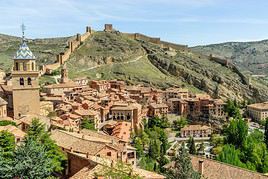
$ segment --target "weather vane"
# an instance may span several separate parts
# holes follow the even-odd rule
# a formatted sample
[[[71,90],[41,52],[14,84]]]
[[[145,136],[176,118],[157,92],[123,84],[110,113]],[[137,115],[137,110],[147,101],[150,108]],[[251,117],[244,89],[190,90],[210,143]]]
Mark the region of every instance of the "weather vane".
[[[22,39],[24,42],[25,38],[25,33],[26,27],[23,22],[21,26],[22,34]]]

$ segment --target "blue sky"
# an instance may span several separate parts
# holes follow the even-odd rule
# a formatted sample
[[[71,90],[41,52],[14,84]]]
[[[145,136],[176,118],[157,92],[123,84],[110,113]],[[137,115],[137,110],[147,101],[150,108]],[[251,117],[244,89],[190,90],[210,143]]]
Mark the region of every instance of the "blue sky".
[[[182,44],[195,45],[216,43],[230,41],[248,41],[268,39],[268,0],[165,0],[67,0],[0,0],[0,33],[20,36],[21,33],[20,26],[23,21],[26,26],[26,36],[32,38],[36,38],[66,36],[84,32],[86,24],[97,30],[102,30],[105,23],[112,23],[116,29],[125,32],[138,32],[153,36],[158,36],[165,40]]]

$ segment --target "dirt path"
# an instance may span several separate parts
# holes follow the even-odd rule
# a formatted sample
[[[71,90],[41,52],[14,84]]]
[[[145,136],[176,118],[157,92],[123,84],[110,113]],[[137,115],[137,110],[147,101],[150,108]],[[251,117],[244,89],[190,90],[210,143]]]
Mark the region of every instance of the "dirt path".
[[[124,62],[119,63],[121,64],[127,64],[135,62],[139,60],[143,57],[145,56],[140,56],[138,57],[133,60],[128,61]],[[101,67],[106,65],[110,65],[108,64],[104,64],[100,65],[96,65],[96,66],[81,70],[81,72],[90,70]],[[113,63],[116,64],[118,63]]]

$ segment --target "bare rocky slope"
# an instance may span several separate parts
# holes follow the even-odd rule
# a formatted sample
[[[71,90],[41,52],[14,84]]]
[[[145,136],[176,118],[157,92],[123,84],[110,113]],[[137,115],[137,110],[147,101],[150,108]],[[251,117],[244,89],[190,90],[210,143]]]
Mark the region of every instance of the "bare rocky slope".
[[[196,52],[192,50],[187,51],[164,48],[158,45],[146,41],[129,39],[126,35],[119,32],[95,32],[73,53],[67,63],[70,77],[73,78],[85,76],[91,79],[119,79],[124,80],[129,84],[141,84],[164,88],[175,86],[187,87],[190,91],[197,92],[206,92],[215,97],[220,97],[224,99],[229,98],[235,98],[239,100],[246,99],[253,101],[261,101],[268,100],[268,87],[253,78],[250,86],[245,84],[239,75],[231,69],[225,67],[218,63],[211,61],[208,57],[199,55],[200,51]],[[65,49],[68,38],[56,38],[54,39],[48,39],[30,40],[29,45],[36,56],[39,64],[50,63],[55,60],[55,55]],[[0,54],[0,68],[8,71],[12,64],[12,57],[16,50],[19,44],[19,38],[2,35],[0,38]],[[48,76],[47,77],[50,81],[52,78]]]
[[[231,60],[242,70],[246,73],[248,73],[256,75],[268,75],[268,40],[262,40],[264,41],[246,42],[230,42],[217,44],[213,44],[205,46],[197,46],[192,48],[194,51],[203,53],[208,55],[211,54],[222,57],[227,58]]]

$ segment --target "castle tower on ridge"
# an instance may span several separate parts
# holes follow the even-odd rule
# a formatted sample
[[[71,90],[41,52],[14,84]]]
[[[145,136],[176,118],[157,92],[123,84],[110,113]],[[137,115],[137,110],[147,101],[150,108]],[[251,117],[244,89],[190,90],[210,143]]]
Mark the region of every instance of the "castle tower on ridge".
[[[23,35],[21,44],[13,59],[14,63],[12,73],[12,78],[13,98],[13,102],[14,118],[18,120],[21,116],[28,115],[40,115],[40,99],[38,78],[39,76],[39,72],[36,66],[36,58],[27,45],[24,35],[25,26],[22,24],[22,31]]]

